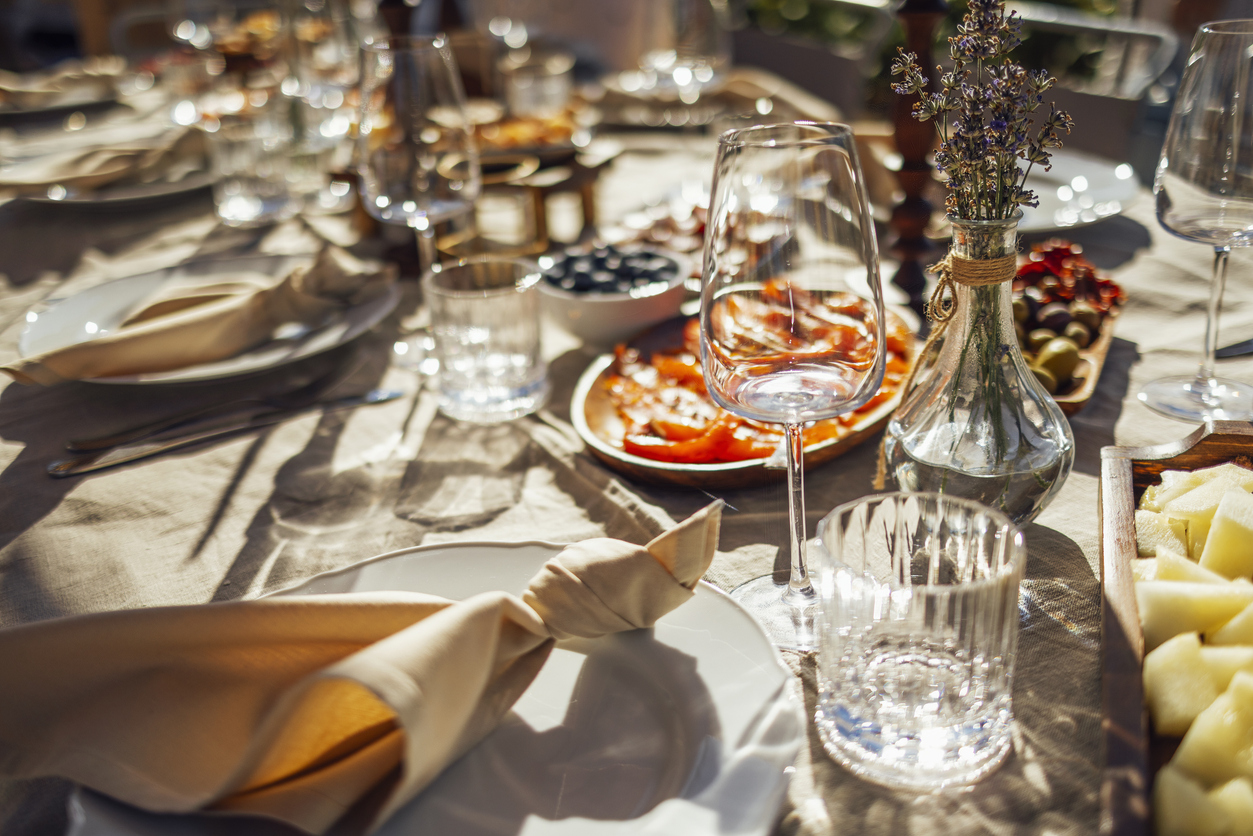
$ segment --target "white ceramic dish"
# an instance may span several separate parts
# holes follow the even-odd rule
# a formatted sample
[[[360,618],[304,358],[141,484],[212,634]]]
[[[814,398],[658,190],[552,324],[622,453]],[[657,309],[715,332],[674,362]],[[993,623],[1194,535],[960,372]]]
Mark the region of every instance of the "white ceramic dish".
[[[161,181],[114,187],[105,187],[80,194],[69,194],[59,199],[45,196],[24,198],[31,202],[47,205],[64,205],[82,207],[104,207],[113,208],[185,196],[209,189],[218,178],[212,171],[202,170],[191,173],[179,180],[171,182]]]
[[[1129,164],[1110,161],[1103,158],[1062,149],[1053,153],[1051,171],[1044,171],[1039,165],[1033,168],[1027,180],[1027,187],[1035,192],[1039,200],[1038,207],[1024,207],[1024,216],[1019,225],[1019,232],[1032,233],[1059,230],[1088,225],[1119,214],[1141,195],[1141,186],[1135,172]]]
[[[787,671],[755,621],[726,595],[702,583],[693,599],[661,619],[654,629],[558,645],[539,675],[498,729],[375,832],[375,836],[454,833],[458,836],[603,836],[650,833],[697,836],[766,834],[773,823],[787,783],[786,770],[805,739],[805,723]],[[468,543],[405,549],[315,578],[280,595],[403,589],[460,599],[489,590],[521,592],[539,567],[562,547],[534,541],[520,544]],[[263,836],[293,832],[258,819],[148,814],[80,788],[71,798],[69,836]]]
[[[691,269],[691,261],[684,255],[653,247],[637,247],[673,261],[677,264],[676,274],[663,285],[659,281],[656,288],[649,286],[647,294],[572,292],[555,287],[545,280],[540,282],[541,306],[544,315],[587,344],[608,348],[642,332],[651,326],[676,316],[687,292],[685,283]]]
[[[311,260],[313,256],[258,256],[191,263],[107,282],[49,303],[27,313],[26,326],[19,337],[18,350],[24,358],[98,337],[117,327],[134,306],[163,283],[180,281],[203,283],[228,280],[233,276],[249,273],[277,276]],[[347,310],[328,323],[290,339],[277,339],[232,358],[170,371],[90,379],[97,383],[124,384],[179,383],[216,379],[257,372],[302,359],[349,342],[385,317],[399,301],[399,290],[393,285],[385,295]]]

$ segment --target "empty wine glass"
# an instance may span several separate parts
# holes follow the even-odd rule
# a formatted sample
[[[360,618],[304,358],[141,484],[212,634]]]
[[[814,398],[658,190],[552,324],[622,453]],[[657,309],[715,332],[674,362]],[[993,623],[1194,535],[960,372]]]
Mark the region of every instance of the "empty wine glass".
[[[1158,220],[1165,229],[1183,238],[1212,246],[1215,253],[1203,358],[1195,376],[1168,377],[1150,382],[1138,393],[1141,401],[1155,411],[1173,418],[1198,421],[1206,419],[1247,420],[1253,418],[1253,386],[1214,376],[1219,314],[1231,248],[1253,246],[1253,58],[1253,20],[1207,23],[1197,32],[1177,95],[1154,183]]]
[[[403,224],[416,230],[421,259],[426,267],[439,261],[435,237],[435,224],[472,212],[480,190],[480,168],[472,130],[465,108],[465,97],[457,65],[445,35],[427,36],[395,36],[364,43],[363,91],[358,146],[358,161],[363,201],[368,212],[384,223]]]
[[[701,305],[701,358],[707,388],[718,405],[745,419],[784,425],[788,468],[791,575],[788,585],[777,585],[766,575],[735,589],[731,595],[757,616],[777,646],[805,650],[814,648],[814,594],[805,561],[806,528],[802,474],[805,424],[838,416],[865,404],[879,389],[885,365],[884,314],[875,232],[851,129],[839,124],[794,123],[751,127],[722,134],[715,167],[705,252]]]

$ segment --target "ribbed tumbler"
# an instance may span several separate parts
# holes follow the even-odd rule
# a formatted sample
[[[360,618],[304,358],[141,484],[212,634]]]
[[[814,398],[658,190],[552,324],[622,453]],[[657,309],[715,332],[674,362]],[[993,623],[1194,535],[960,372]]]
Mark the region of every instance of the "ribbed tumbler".
[[[838,507],[820,522],[813,569],[821,602],[818,706],[815,720],[828,754],[855,774],[886,785],[925,790],[973,782],[994,769],[1011,749],[1011,688],[1018,635],[1018,593],[1027,554],[1023,537],[1005,515],[972,501],[930,493],[873,495]]]

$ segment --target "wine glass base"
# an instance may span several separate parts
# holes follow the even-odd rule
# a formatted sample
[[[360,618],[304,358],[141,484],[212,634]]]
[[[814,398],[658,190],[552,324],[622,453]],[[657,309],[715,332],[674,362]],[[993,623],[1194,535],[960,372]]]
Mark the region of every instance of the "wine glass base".
[[[1229,380],[1216,378],[1205,379],[1194,376],[1179,376],[1159,379],[1146,384],[1138,394],[1139,401],[1154,411],[1169,418],[1187,421],[1201,422],[1208,419],[1245,421],[1253,419],[1253,386]]]
[[[765,575],[747,582],[734,589],[729,595],[755,617],[774,646],[786,650],[808,651],[817,650],[817,595],[809,597],[803,606],[796,606],[785,597],[790,590],[787,584],[775,584],[771,575]]]

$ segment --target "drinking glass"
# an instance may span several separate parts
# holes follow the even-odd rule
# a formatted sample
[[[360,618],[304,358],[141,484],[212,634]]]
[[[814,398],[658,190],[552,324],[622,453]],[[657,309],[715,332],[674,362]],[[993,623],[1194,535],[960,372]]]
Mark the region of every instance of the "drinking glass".
[[[302,178],[298,166],[293,166],[293,136],[290,124],[281,117],[282,109],[245,116],[223,116],[213,131],[205,131],[210,160],[216,177],[213,193],[216,212],[225,225],[237,227],[253,227],[277,222],[295,215],[299,207],[292,190]]]
[[[1025,539],[1004,514],[973,501],[934,493],[895,493],[867,497],[839,506],[819,523],[814,566],[822,604],[816,724],[828,754],[853,772],[875,782],[924,790],[972,782],[994,769],[1011,749],[1011,690],[1018,635],[1018,594],[1026,559]]]
[[[851,128],[840,124],[790,123],[730,131],[720,138],[713,180],[701,293],[701,358],[707,390],[720,406],[745,419],[784,425],[787,457],[791,575],[788,585],[776,585],[768,575],[737,588],[731,595],[757,616],[777,646],[805,650],[814,647],[814,593],[805,562],[806,527],[802,476],[803,426],[808,422],[832,418],[860,407],[878,391],[884,372],[884,313],[875,234]]]
[[[481,256],[462,259],[452,264],[435,264],[422,277],[423,297],[430,309],[433,353],[440,365],[434,379],[441,412],[458,420],[490,424],[532,414],[546,402],[550,388],[541,351],[538,283],[543,280],[539,265],[526,260]]]
[[[480,169],[459,72],[445,35],[427,36],[397,36],[364,43],[362,107],[358,145],[358,161],[363,201],[369,213],[382,222],[407,225],[415,230],[421,257],[426,267],[438,262],[435,224],[471,212],[480,191]]]
[[[726,4],[715,0],[646,0],[643,38],[645,42],[644,50],[640,57],[638,78],[632,79],[625,73],[621,81],[645,93],[677,94],[681,101],[688,104],[696,103],[703,90],[717,85],[730,63],[730,45],[725,19]]]
[[[1156,173],[1154,188],[1158,221],[1178,237],[1212,246],[1215,253],[1203,358],[1195,375],[1164,378],[1150,382],[1139,393],[1140,400],[1152,409],[1169,417],[1197,421],[1206,419],[1253,420],[1253,386],[1214,376],[1219,314],[1231,248],[1253,245],[1253,60],[1253,20],[1211,22],[1201,27],[1194,39],[1177,96]]]

